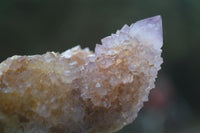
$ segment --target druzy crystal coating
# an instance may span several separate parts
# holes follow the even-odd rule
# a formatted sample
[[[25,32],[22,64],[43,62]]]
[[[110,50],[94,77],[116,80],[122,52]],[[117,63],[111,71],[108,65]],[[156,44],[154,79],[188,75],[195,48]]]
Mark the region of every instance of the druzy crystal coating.
[[[24,56],[14,56],[6,60],[0,64],[0,132],[3,133],[109,133],[114,132],[120,129],[124,126],[132,122],[136,117],[138,112],[143,106],[143,102],[148,100],[148,96],[149,92],[154,86],[155,79],[162,63],[161,52],[161,48],[163,44],[162,31],[162,23],[160,16],[144,19],[135,23],[130,26],[126,25],[120,30],[110,36],[102,39],[102,45],[97,44],[94,53],[87,48],[81,49],[79,45],[60,54],[52,52],[48,52],[42,55]]]

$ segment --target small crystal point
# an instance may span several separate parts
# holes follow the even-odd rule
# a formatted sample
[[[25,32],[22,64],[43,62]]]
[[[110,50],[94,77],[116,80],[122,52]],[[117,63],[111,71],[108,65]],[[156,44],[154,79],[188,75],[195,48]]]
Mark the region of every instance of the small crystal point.
[[[159,49],[162,47],[163,43],[163,39],[162,24],[162,19],[160,15],[153,17],[138,21],[132,25],[131,29],[129,34],[133,37],[134,37],[142,43],[142,44],[147,45],[153,46],[154,48]]]

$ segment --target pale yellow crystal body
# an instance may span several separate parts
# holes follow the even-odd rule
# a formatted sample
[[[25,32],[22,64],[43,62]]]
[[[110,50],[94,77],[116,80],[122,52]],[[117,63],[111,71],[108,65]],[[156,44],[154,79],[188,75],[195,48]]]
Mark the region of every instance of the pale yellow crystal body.
[[[102,40],[103,45],[97,45],[94,53],[86,49],[83,50],[78,46],[61,54],[52,52],[49,52],[43,55],[25,56],[13,56],[0,64],[0,133],[110,133],[118,130],[124,126],[132,122],[136,117],[143,104],[143,102],[147,100],[150,89],[154,87],[154,82],[158,71],[162,62],[161,53],[161,49],[153,46],[155,45],[146,45],[139,39],[132,37],[131,26],[127,31],[122,31],[116,34],[118,40],[115,42],[109,42],[115,40],[115,35]],[[160,17],[156,17],[155,19],[160,19]],[[120,41],[119,37],[123,37]],[[124,33],[123,36],[119,34]]]

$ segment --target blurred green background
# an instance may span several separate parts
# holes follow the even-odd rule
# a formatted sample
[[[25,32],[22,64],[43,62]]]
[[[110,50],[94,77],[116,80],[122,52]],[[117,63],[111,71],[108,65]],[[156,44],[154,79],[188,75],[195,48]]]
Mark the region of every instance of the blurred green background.
[[[122,129],[119,133],[200,133],[200,89],[199,85],[200,65],[200,0],[110,0],[24,0],[0,0],[0,62],[13,55],[24,55],[41,54],[47,51],[57,51],[61,52],[76,45],[81,45],[82,48],[87,47],[93,50],[96,43],[100,43],[100,39],[113,33],[125,24],[129,24],[141,19],[161,14],[163,19],[164,40],[163,53],[164,63],[158,77],[156,85],[157,89],[153,90],[150,96],[150,100],[140,112],[136,120],[131,124]]]

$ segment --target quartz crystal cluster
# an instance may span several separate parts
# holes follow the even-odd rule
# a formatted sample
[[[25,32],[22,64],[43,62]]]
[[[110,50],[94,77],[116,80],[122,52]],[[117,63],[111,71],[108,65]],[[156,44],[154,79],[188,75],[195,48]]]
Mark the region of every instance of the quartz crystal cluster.
[[[154,86],[155,79],[162,63],[161,52],[161,48],[163,43],[162,34],[162,23],[160,15],[154,17],[145,19],[137,22],[129,26],[125,25],[122,29],[102,40],[102,45],[97,44],[94,53],[87,48],[83,49],[77,46],[60,54],[52,52],[48,52],[42,55],[24,56],[14,56],[6,60],[0,64],[0,133],[109,133],[117,131],[134,120],[142,106],[144,101],[147,101],[149,92]]]

